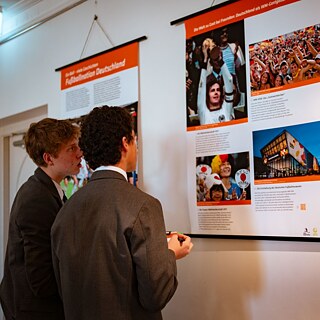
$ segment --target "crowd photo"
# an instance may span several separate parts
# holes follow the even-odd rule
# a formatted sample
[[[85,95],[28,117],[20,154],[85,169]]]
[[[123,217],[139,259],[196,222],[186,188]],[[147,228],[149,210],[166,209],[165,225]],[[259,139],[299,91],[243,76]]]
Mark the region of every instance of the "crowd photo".
[[[197,202],[210,202],[214,204],[218,202],[232,200],[251,200],[250,185],[249,152],[240,152],[242,153],[223,154],[201,157],[196,158],[196,178]]]
[[[296,83],[305,84],[309,83],[314,79],[320,80],[320,24],[311,26],[283,35],[257,43],[249,45],[250,63],[250,78],[251,92],[253,92],[275,88],[285,88]]]

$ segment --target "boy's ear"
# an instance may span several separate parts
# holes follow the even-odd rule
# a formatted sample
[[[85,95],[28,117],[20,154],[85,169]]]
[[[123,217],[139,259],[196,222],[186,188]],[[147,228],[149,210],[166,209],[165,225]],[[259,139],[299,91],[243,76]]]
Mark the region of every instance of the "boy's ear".
[[[45,162],[47,165],[51,165],[53,164],[52,157],[49,153],[45,152],[43,155],[43,158]]]
[[[123,137],[122,140],[122,147],[124,151],[127,151],[129,145],[126,137]]]

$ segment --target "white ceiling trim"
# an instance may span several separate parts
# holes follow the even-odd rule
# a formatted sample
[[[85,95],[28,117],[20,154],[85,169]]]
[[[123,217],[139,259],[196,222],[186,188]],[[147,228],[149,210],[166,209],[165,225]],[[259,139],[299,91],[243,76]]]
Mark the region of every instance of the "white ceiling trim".
[[[6,5],[4,5],[4,13],[7,15],[15,15],[21,13],[21,12],[26,10],[44,0],[22,0],[18,1],[3,1],[9,3]]]
[[[39,0],[38,3],[20,13],[20,14],[5,17],[3,24],[3,32],[0,38],[0,45],[26,32],[31,30],[40,25],[75,7],[89,0]]]

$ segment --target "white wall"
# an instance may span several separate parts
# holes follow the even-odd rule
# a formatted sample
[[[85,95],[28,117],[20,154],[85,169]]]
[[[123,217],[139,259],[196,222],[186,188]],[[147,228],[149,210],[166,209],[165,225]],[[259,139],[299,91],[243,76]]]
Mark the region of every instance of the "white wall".
[[[149,39],[140,43],[140,99],[141,105],[140,150],[140,179],[142,174],[143,189],[160,199],[163,205],[167,228],[184,232],[191,231],[188,219],[186,171],[185,92],[184,49],[185,37],[184,24],[171,26],[169,22],[209,7],[213,1],[203,0],[138,0],[134,1],[116,0],[89,0],[83,4],[0,47],[0,119],[43,105],[48,105],[48,116],[60,117],[59,74],[54,69],[79,60],[95,13],[113,43],[118,45],[144,35]],[[320,268],[319,243],[209,239],[194,239],[195,246],[191,255],[178,262],[179,286],[177,293],[163,312],[165,320],[180,318],[206,320],[265,320],[300,319],[313,320],[319,318],[320,308],[318,301],[320,282],[319,272]],[[84,57],[111,48],[111,44],[96,26],[90,38]]]

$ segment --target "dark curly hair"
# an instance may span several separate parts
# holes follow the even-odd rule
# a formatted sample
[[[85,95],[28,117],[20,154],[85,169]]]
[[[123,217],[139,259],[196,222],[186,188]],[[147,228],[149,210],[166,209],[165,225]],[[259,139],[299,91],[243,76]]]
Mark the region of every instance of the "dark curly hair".
[[[133,121],[132,117],[126,109],[121,107],[113,107],[105,105],[107,106],[96,107],[86,116],[81,124],[81,135],[79,141],[79,145],[83,153],[85,159],[93,170],[102,165],[115,165],[120,161],[122,148],[122,138],[125,136],[129,144],[134,138],[132,134],[133,128]]]

